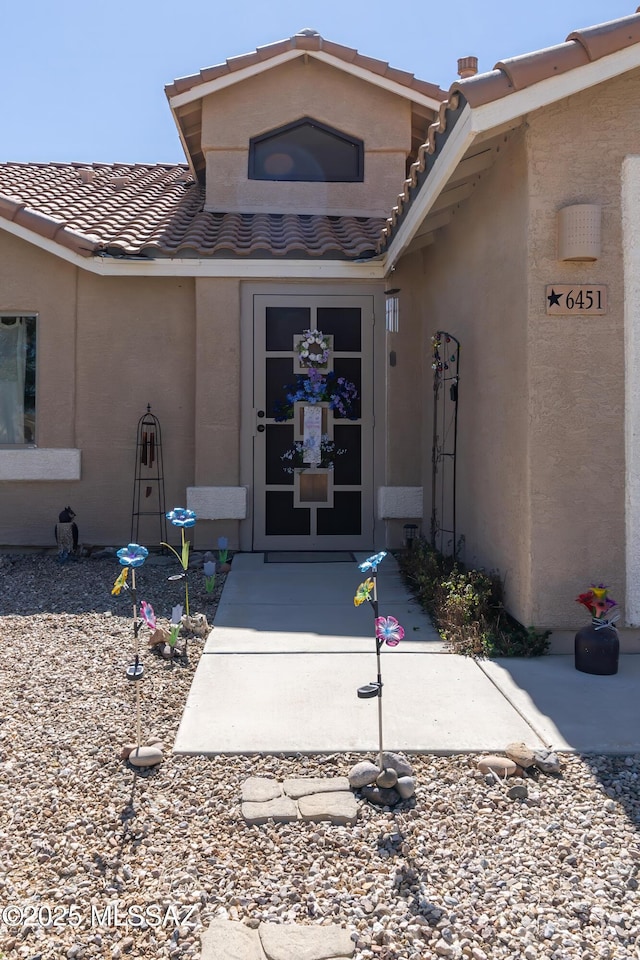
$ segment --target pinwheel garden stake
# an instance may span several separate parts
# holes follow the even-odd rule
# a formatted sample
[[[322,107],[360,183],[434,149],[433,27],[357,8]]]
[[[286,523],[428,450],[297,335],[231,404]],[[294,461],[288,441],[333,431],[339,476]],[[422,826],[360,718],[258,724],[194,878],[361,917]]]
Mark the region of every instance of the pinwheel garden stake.
[[[131,586],[133,610],[134,650],[134,662],[126,668],[127,679],[135,683],[136,709],[136,747],[128,752],[128,759],[135,766],[152,766],[162,761],[162,753],[158,746],[141,746],[141,722],[140,683],[144,674],[144,669],[139,656],[139,630],[140,622],[138,618],[136,581],[136,568],[142,566],[148,555],[147,549],[137,544],[130,544],[116,552],[120,563],[123,568],[114,585],[112,593],[118,596],[122,589],[127,589],[127,574],[131,568]],[[123,751],[127,753],[126,746]]]
[[[359,698],[366,699],[377,697],[378,701],[379,763],[380,773],[376,782],[379,787],[393,787],[397,781],[397,773],[393,770],[385,770],[383,760],[382,682],[381,665],[381,649],[384,643],[390,646],[396,646],[404,636],[404,630],[395,617],[379,617],[378,612],[377,581],[377,568],[386,555],[386,550],[370,557],[358,565],[359,571],[370,575],[357,589],[354,599],[354,605],[359,606],[367,601],[372,604],[374,615],[377,668],[377,677],[375,681],[358,688],[357,694]]]

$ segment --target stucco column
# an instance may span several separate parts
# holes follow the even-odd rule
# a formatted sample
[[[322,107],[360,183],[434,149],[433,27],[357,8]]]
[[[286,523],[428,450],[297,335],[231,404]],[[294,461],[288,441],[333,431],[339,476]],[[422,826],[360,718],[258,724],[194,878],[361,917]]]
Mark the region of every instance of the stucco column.
[[[626,531],[626,617],[629,625],[640,625],[640,156],[631,156],[624,159],[622,173],[622,216],[624,263],[625,392],[625,509]]]
[[[196,279],[195,437],[195,485],[199,487],[236,486],[239,482],[240,378],[240,305],[238,280],[224,279]]]

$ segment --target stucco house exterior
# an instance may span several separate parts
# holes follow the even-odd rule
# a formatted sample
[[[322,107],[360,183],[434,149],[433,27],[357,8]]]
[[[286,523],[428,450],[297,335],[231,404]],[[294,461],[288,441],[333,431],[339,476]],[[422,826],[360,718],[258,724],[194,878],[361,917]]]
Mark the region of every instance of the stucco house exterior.
[[[139,470],[136,425],[149,404],[161,422],[166,504],[190,506],[197,511],[196,545],[209,547],[221,533],[238,549],[370,549],[401,544],[405,523],[418,524],[426,535],[449,525],[453,489],[434,468],[440,412],[455,420],[455,545],[464,561],[502,572],[510,611],[523,623],[570,632],[581,619],[573,598],[594,579],[608,582],[626,625],[640,623],[640,244],[640,13],[619,20],[577,31],[557,46],[500,62],[490,73],[475,74],[472,58],[460,62],[461,78],[448,91],[307,31],[168,85],[166,96],[186,152],[186,165],[0,163],[0,544],[47,545],[57,513],[69,502],[89,543],[121,543],[130,537],[133,476],[141,476],[153,502],[155,474]],[[342,412],[331,400],[287,406],[286,392],[323,379],[353,385],[354,401]],[[286,455],[323,437],[334,451],[288,473]],[[434,392],[437,362],[456,344],[454,391]],[[306,329],[323,333],[324,362],[315,368],[300,352]]]

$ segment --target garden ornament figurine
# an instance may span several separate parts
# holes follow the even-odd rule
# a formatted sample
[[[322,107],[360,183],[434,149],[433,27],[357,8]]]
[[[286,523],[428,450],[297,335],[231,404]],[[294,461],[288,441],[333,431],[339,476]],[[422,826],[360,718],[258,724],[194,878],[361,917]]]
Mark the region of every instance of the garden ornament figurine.
[[[69,505],[59,514],[59,521],[55,526],[55,536],[58,549],[58,562],[64,562],[76,553],[78,545],[78,528],[75,522],[73,522],[76,515]]]

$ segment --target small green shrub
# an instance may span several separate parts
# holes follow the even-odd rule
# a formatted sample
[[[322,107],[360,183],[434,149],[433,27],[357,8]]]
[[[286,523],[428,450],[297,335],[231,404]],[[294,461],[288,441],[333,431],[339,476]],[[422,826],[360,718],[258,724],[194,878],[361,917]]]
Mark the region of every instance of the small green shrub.
[[[550,631],[538,632],[532,627],[526,628],[507,613],[503,603],[505,589],[498,573],[465,568],[458,560],[441,555],[422,538],[415,541],[412,549],[398,557],[401,571],[409,587],[423,607],[430,615],[441,636],[456,653],[475,657],[539,656],[548,652]]]

